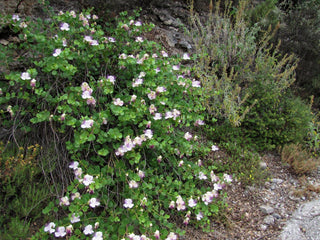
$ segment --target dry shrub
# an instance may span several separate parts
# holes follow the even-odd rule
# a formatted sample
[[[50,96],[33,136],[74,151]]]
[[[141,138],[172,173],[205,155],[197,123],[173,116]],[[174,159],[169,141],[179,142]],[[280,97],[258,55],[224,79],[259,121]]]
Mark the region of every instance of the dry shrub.
[[[319,166],[319,158],[314,157],[308,150],[301,148],[303,147],[299,144],[290,144],[283,146],[280,151],[281,151],[281,157],[282,161],[288,163],[296,174],[305,174],[309,173],[314,170]]]

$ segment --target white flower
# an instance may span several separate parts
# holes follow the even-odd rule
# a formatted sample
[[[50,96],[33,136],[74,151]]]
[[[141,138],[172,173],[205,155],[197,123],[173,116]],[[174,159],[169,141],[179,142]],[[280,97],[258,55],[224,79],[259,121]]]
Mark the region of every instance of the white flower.
[[[137,182],[133,180],[129,181],[129,188],[138,188],[138,186],[139,186]]]
[[[63,227],[58,227],[55,233],[55,237],[64,237],[66,235],[66,231],[65,227],[61,226]]]
[[[192,137],[192,135],[188,132],[187,131],[184,135],[184,138],[188,141],[190,141]]]
[[[81,128],[85,129],[86,128],[91,128],[93,125],[94,121],[91,119],[87,120],[84,120],[81,125]]]
[[[55,49],[53,55],[55,57],[59,56],[61,54],[62,50],[60,49]]]
[[[107,80],[113,84],[114,86],[115,82],[115,78],[116,80],[115,76],[109,75],[107,78]]]
[[[171,68],[174,70],[179,70],[181,68],[177,65],[175,65]]]
[[[119,98],[115,98],[117,99],[114,99],[113,104],[119,106],[123,106],[124,102]]]
[[[72,223],[80,222],[80,218],[78,214],[77,216],[74,212],[72,215],[72,217],[70,221]]]
[[[82,98],[85,99],[89,99],[93,96],[91,96],[91,91],[86,91],[88,90],[82,92]]]
[[[103,240],[103,234],[100,230],[99,232],[96,232],[93,237],[92,240]]]
[[[174,233],[172,232],[171,231],[165,240],[177,240],[177,235]]]
[[[189,60],[190,58],[189,54],[188,53],[184,53],[182,57],[183,60]]]
[[[56,227],[55,223],[51,222],[47,224],[46,223],[44,230],[45,232],[49,232],[50,234],[55,232],[55,225]]]
[[[200,88],[201,87],[201,83],[202,82],[198,81],[193,80],[192,83],[192,87],[196,87]]]
[[[216,145],[212,145],[211,150],[214,151],[218,151],[219,149]]]
[[[69,198],[67,196],[60,198],[60,200],[59,205],[62,206],[62,205],[66,206],[70,205]]]
[[[12,16],[12,20],[17,21],[21,20],[20,19],[20,17],[18,15],[14,14]]]
[[[168,57],[168,55],[165,51],[161,51],[162,56],[164,57]]]
[[[76,161],[72,162],[69,166],[69,168],[74,169],[74,170],[78,168],[79,164],[79,162]]]
[[[178,211],[185,210],[186,209],[184,200],[183,200],[181,196],[179,195],[177,198],[176,203],[177,209]]]
[[[166,88],[161,86],[158,86],[156,89],[157,94],[158,93],[162,93],[166,91]]]
[[[204,213],[200,212],[196,215],[196,219],[199,221],[203,218],[203,214]]]
[[[92,183],[94,183],[93,176],[87,174],[87,175],[84,176],[83,180],[83,184],[86,186],[88,186]]]
[[[153,116],[154,120],[161,120],[162,118],[162,114],[160,113],[155,113],[155,114],[154,118]]]
[[[223,177],[224,177],[224,181],[228,183],[231,183],[232,181],[232,177],[230,175],[226,174],[224,174]]]
[[[24,80],[30,80],[31,78],[30,74],[27,72],[23,72],[21,75],[21,79]]]
[[[132,208],[134,205],[132,199],[125,199],[124,202],[123,206],[126,208]]]
[[[196,206],[197,205],[197,201],[191,198],[191,199],[188,200],[188,206],[192,208]]]
[[[153,137],[153,133],[152,130],[148,129],[144,131],[145,136],[150,139]]]
[[[93,208],[95,208],[95,207],[100,205],[100,201],[96,198],[91,198],[88,203],[89,203],[89,206]]]
[[[69,25],[68,23],[62,23],[60,27],[61,30],[65,31],[69,31],[70,30]]]
[[[85,235],[89,235],[94,233],[92,225],[87,225],[84,230],[83,232]]]
[[[141,37],[136,37],[135,41],[138,42],[143,42],[143,38]]]
[[[84,39],[85,41],[90,43],[90,42],[94,41],[93,40],[92,36],[85,36]]]
[[[199,172],[199,176],[198,176],[200,180],[206,180],[207,178],[207,177],[203,172]]]

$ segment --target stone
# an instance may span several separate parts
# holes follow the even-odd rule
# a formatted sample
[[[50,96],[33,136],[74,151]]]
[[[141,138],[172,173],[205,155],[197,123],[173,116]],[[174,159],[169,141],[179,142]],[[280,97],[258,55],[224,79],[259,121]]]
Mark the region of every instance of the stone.
[[[259,163],[261,169],[263,170],[267,169],[267,163],[262,161]]]
[[[265,217],[263,221],[266,225],[273,225],[275,221],[274,217],[271,215],[269,215]]]
[[[288,221],[281,234],[277,240],[301,240],[305,239],[320,240],[320,198],[306,203],[300,206],[293,214],[290,220]]]
[[[275,184],[280,184],[284,182],[284,180],[276,178],[274,178],[270,181]]]
[[[264,214],[272,214],[274,212],[274,208],[270,206],[266,205],[262,205],[261,204],[260,209]]]

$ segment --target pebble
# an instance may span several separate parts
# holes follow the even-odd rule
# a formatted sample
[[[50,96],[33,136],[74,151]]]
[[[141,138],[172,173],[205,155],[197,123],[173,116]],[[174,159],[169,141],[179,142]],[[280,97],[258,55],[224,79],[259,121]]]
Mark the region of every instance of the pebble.
[[[266,225],[273,225],[275,221],[274,217],[271,215],[269,215],[265,217],[263,221]]]
[[[280,184],[284,182],[284,180],[278,178],[274,178],[270,181],[275,184]]]
[[[274,212],[274,208],[270,206],[266,205],[262,205],[261,204],[260,209],[264,214],[272,214]]]

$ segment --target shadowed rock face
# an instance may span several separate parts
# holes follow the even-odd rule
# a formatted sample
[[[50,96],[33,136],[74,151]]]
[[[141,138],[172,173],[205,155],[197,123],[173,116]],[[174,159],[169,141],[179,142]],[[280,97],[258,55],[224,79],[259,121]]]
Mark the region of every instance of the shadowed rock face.
[[[130,15],[134,10],[141,9],[140,16],[140,20],[144,22],[150,22],[155,24],[154,30],[145,37],[160,43],[172,54],[179,54],[192,51],[192,45],[191,40],[186,38],[181,26],[188,24],[188,19],[190,12],[189,2],[192,0],[106,0],[49,0],[51,6],[56,12],[63,11],[80,11],[83,9],[94,8],[95,15],[96,14],[105,21],[112,22],[114,19],[120,12],[127,11]],[[21,16],[46,17],[41,5],[36,0],[0,0],[0,14],[18,14]],[[194,0],[194,11],[201,13],[207,12],[210,0]],[[7,40],[6,36],[0,38]],[[0,36],[2,31],[0,28]]]

